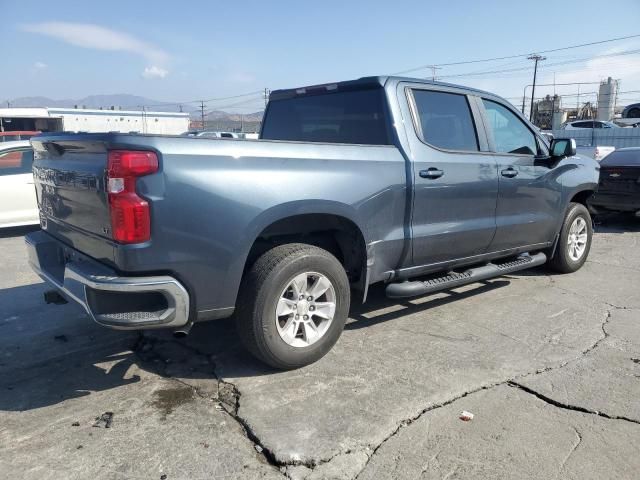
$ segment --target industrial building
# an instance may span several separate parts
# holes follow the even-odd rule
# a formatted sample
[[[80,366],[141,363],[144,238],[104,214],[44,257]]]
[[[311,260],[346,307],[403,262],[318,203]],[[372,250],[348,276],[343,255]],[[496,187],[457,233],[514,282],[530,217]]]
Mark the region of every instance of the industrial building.
[[[0,132],[19,131],[30,131],[53,132],[60,131],[81,132],[130,132],[171,135],[177,135],[189,130],[189,113],[184,113],[137,111],[88,109],[72,108],[44,108],[0,108]]]
[[[609,77],[600,83],[597,98],[597,103],[588,101],[579,104],[575,107],[562,107],[562,96],[556,95],[548,95],[544,98],[535,102],[533,106],[531,119],[533,123],[543,129],[559,129],[562,124],[572,120],[593,119],[607,121],[613,120],[617,113],[621,112],[625,105],[617,105],[618,81]]]

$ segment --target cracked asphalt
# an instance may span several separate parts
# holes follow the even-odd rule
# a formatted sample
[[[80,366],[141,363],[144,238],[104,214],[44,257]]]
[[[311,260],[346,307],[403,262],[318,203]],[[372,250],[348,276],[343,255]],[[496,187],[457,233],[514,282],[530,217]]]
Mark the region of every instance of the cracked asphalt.
[[[385,299],[382,288],[373,288],[368,305],[353,307],[343,336],[326,358],[309,367],[289,372],[276,372],[253,360],[240,346],[231,319],[195,326],[188,338],[176,341],[166,332],[135,333],[111,331],[94,325],[76,305],[46,306],[41,298],[46,287],[27,267],[21,229],[0,232],[3,265],[0,282],[0,477],[34,479],[263,479],[408,479],[501,478],[634,479],[640,467],[640,220],[613,216],[597,227],[589,260],[580,272],[570,275],[550,275],[541,268],[402,303]],[[463,409],[475,414],[471,422],[459,419]]]

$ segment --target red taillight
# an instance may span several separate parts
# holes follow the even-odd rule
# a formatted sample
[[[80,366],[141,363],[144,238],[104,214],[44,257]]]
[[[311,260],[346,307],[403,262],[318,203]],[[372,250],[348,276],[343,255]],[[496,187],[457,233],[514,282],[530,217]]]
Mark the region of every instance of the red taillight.
[[[113,150],[108,153],[107,180],[107,187],[110,210],[113,239],[120,243],[140,243],[150,240],[150,214],[148,202],[136,194],[136,178],[153,173],[158,170],[158,160],[155,152],[141,151]]]

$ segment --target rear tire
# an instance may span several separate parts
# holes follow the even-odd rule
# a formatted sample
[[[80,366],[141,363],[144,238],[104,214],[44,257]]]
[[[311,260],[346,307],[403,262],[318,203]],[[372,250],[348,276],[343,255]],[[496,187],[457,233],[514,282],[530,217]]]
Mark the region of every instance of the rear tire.
[[[627,118],[640,118],[640,109],[636,108],[634,108],[629,111]]]
[[[548,266],[553,270],[560,273],[571,273],[580,269],[586,261],[590,250],[593,233],[592,221],[588,210],[584,205],[577,203],[570,203],[563,224],[553,257],[548,262]]]
[[[241,284],[238,300],[236,323],[242,343],[253,355],[268,365],[280,369],[294,369],[317,361],[331,349],[342,333],[350,305],[350,286],[345,270],[339,261],[328,251],[306,244],[286,244],[271,249],[258,258],[246,273]]]

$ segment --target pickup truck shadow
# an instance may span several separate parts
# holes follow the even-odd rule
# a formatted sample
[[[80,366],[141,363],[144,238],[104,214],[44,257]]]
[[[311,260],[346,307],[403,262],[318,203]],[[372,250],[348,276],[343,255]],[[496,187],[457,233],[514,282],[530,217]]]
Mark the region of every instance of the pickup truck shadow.
[[[28,233],[41,229],[39,225],[30,225],[28,226],[12,227],[4,228],[0,229],[0,238],[21,237]]]
[[[48,288],[43,282],[20,286],[0,289],[0,411],[25,411],[53,405],[66,400],[85,396],[140,381],[139,375],[128,374],[129,368],[138,361],[130,349],[136,344],[138,334],[112,331],[96,326],[77,305],[47,306],[43,300],[43,292]]]
[[[375,285],[370,288],[367,304],[351,305],[350,318],[345,326],[345,330],[355,330],[365,328],[372,325],[396,319],[403,316],[419,312],[480,294],[509,285],[509,281],[503,277],[473,284],[464,291],[448,290],[435,294],[422,297],[409,298],[404,300],[391,300],[385,296],[385,285]],[[384,311],[392,307],[392,311]],[[398,306],[404,307],[398,310]]]
[[[196,325],[188,337],[176,341],[168,331],[153,331],[142,334],[108,330],[96,325],[75,305],[45,306],[42,300],[43,283],[0,290],[0,305],[4,309],[0,320],[0,350],[5,355],[0,360],[0,411],[26,411],[58,404],[70,399],[78,399],[139,382],[146,372],[180,380],[214,392],[220,392],[225,384],[217,379],[271,375],[279,372],[256,360],[243,349],[236,333],[233,318]],[[353,331],[470,297],[509,285],[509,278],[498,278],[459,289],[403,301],[393,301],[384,295],[384,285],[373,286],[365,306],[354,302],[345,330]],[[5,315],[4,306],[9,306],[9,316]]]

